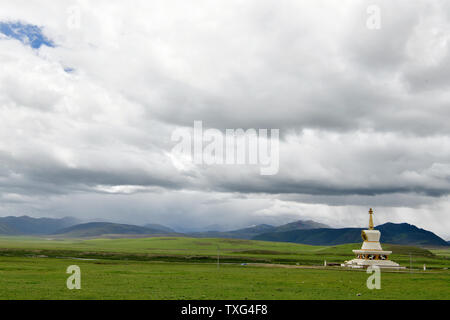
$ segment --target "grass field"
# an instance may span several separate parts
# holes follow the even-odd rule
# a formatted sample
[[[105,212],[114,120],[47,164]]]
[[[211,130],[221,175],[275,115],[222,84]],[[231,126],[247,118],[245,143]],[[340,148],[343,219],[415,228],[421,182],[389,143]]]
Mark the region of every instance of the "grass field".
[[[382,290],[370,290],[365,286],[368,275],[364,271],[346,270],[331,267],[323,268],[323,261],[338,263],[353,258],[351,250],[361,245],[354,244],[331,247],[322,247],[283,243],[222,239],[168,238],[70,240],[50,240],[35,238],[5,237],[0,239],[0,299],[450,299],[450,261],[448,249],[439,249],[433,252],[420,248],[384,245],[394,251],[393,259],[408,268],[411,260],[414,272],[382,272]],[[66,268],[73,264],[80,266],[82,274],[82,290],[68,290],[66,286]],[[423,264],[427,264],[427,272],[420,271]],[[220,267],[216,266],[218,253],[220,253]]]

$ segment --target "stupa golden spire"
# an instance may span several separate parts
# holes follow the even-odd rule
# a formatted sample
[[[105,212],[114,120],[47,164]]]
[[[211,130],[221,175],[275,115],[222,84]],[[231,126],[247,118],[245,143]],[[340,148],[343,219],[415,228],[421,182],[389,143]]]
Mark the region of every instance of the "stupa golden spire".
[[[373,215],[373,210],[374,209],[370,208],[369,213],[370,217],[369,222],[369,230],[374,230]]]

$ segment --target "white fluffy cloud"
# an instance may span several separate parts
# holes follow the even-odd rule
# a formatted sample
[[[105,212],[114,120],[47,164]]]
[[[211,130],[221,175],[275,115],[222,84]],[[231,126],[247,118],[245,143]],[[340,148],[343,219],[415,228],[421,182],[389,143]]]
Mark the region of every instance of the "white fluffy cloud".
[[[42,31],[56,46],[33,48],[15,39],[0,36],[0,214],[61,215],[95,216],[139,223],[149,221],[189,227],[212,224],[234,227],[259,222],[281,223],[293,219],[306,217],[339,226],[365,222],[367,207],[378,207],[379,222],[404,221],[427,227],[448,238],[450,223],[446,213],[450,206],[449,71],[449,5],[447,1],[376,1],[381,10],[381,30],[369,30],[366,25],[368,1],[194,1],[136,1],[131,4],[115,1],[1,1],[0,21],[17,21],[42,27]],[[171,134],[178,126],[192,127],[194,120],[202,120],[206,128],[274,128],[282,130],[279,175],[264,177],[253,166],[193,166],[183,171],[176,170],[170,158]]]

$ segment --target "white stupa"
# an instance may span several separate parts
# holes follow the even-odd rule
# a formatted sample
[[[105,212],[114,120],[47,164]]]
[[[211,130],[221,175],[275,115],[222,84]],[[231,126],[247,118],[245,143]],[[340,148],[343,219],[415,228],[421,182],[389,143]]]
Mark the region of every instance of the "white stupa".
[[[400,269],[405,269],[398,264],[388,259],[392,252],[393,251],[384,251],[381,246],[380,241],[381,234],[379,230],[374,230],[373,217],[373,212],[372,207],[369,211],[370,218],[369,221],[369,230],[363,230],[362,232],[363,244],[361,250],[352,250],[356,254],[356,258],[350,261],[346,261],[342,265],[343,267],[360,268],[366,268],[370,266],[377,266],[381,268]]]

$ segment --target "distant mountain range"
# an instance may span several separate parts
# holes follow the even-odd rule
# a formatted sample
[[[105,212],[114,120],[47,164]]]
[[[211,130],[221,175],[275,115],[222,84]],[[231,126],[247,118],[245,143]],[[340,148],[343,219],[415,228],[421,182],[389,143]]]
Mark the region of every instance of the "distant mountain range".
[[[22,216],[18,217],[12,216],[6,217],[0,217],[0,234],[5,235],[37,235],[50,234],[64,228],[80,223],[81,221],[75,218],[70,217],[60,218],[34,218],[27,216]]]
[[[225,232],[212,231],[202,232],[189,233],[189,235],[196,237],[207,238],[224,238],[247,239],[251,239],[256,236],[261,234],[268,233],[274,233],[286,231],[297,230],[302,230],[324,228],[330,228],[329,226],[309,220],[305,221],[301,220],[279,226],[275,226],[264,224],[254,226],[236,230]]]
[[[257,235],[251,239],[257,240],[298,243],[314,245],[336,245],[350,243],[356,243],[361,242],[361,234],[362,228],[348,228],[336,229],[325,228],[321,229],[299,230],[294,230],[282,232],[271,232]],[[431,246],[445,246],[449,244],[446,241],[431,232],[406,223],[399,224],[387,223],[374,228],[381,231],[381,243],[408,245]]]
[[[26,216],[19,217],[0,217],[0,235],[43,235],[63,238],[68,237],[76,238],[109,236],[120,237],[143,236],[158,236],[163,235],[217,238],[247,239],[282,242],[290,242],[314,245],[335,245],[349,243],[361,243],[361,228],[349,228],[333,229],[326,225],[309,220],[305,221],[301,220],[279,226],[274,226],[266,224],[261,224],[245,228],[223,232],[217,231],[186,233],[179,233],[168,227],[158,224],[148,224],[141,226],[108,222],[96,222],[82,223],[77,219],[69,217],[59,219],[51,218],[34,218]],[[406,223],[401,224],[387,223],[376,227],[382,234],[382,243],[425,246],[445,246],[450,245],[450,241],[446,241],[431,232]]]

